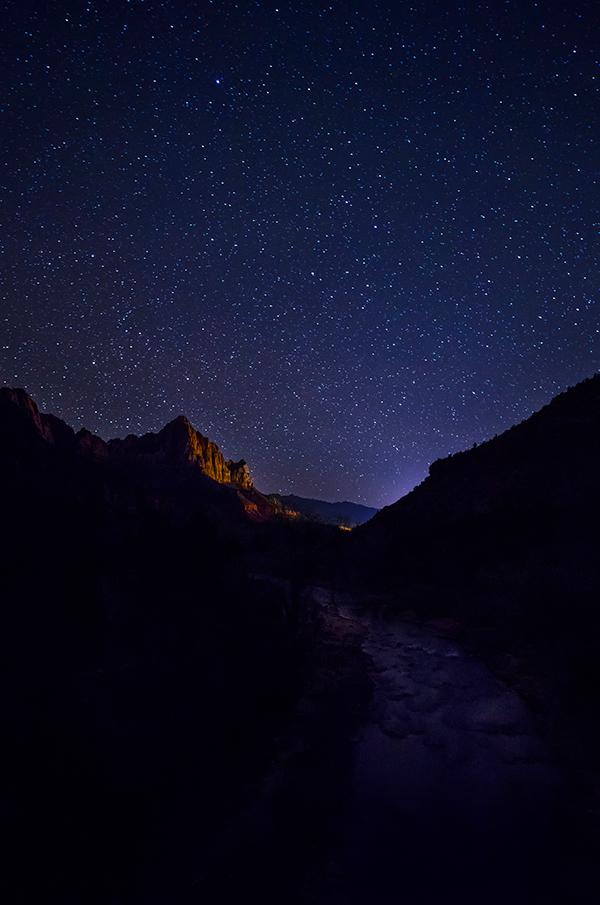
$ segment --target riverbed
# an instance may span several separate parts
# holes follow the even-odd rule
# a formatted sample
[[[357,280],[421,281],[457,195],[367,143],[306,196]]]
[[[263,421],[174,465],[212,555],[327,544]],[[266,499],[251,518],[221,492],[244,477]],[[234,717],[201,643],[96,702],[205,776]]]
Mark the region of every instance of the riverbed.
[[[308,884],[305,900],[315,903],[399,903],[510,903],[514,905],[550,905],[592,901],[590,867],[581,863],[565,777],[547,748],[525,703],[478,659],[434,627],[391,618],[388,613],[348,601],[337,608],[339,617],[362,624],[373,694],[367,716],[354,741],[348,795],[337,824],[337,834],[325,867]],[[323,607],[330,605],[322,594]]]

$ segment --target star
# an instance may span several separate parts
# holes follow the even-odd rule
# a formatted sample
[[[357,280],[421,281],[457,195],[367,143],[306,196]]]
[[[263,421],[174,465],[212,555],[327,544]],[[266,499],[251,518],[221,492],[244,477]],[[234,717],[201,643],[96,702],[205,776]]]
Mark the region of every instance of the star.
[[[190,4],[173,0],[166,25],[163,5],[110,3],[84,6],[60,20],[36,4],[11,5],[3,23],[7,49],[2,109],[3,243],[0,276],[0,382],[24,386],[47,410],[107,437],[155,430],[182,412],[232,458],[248,460],[260,489],[380,505],[391,502],[424,477],[431,461],[497,434],[599,368],[598,262],[591,245],[597,228],[594,111],[596,49],[589,5],[544,6],[544,26],[526,17],[518,35],[491,0],[478,1],[475,17],[427,1],[418,16],[405,4],[279,6],[222,2],[217,16],[199,19]]]

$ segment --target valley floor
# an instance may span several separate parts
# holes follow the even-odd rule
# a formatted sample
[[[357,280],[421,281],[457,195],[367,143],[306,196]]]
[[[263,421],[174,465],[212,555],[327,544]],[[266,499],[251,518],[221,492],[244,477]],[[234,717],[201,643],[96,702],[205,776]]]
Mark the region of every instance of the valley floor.
[[[338,832],[325,870],[311,882],[305,901],[317,903],[438,903],[509,903],[513,905],[546,905],[595,901],[598,871],[579,831],[567,781],[537,733],[533,718],[520,698],[482,664],[441,633],[439,627],[392,620],[346,602],[339,615],[362,625],[365,633],[362,647],[368,659],[373,692],[366,720],[354,739],[348,799],[338,821]]]
[[[398,620],[347,599],[332,603],[329,593],[316,587],[311,594],[323,613],[323,630],[308,688],[281,744],[269,775],[251,792],[245,807],[216,838],[209,869],[172,888],[177,905],[217,895],[225,903],[248,900],[306,905],[439,905],[587,905],[597,901],[598,862],[583,831],[567,778],[536,731],[535,721],[520,697],[449,636],[448,626]]]

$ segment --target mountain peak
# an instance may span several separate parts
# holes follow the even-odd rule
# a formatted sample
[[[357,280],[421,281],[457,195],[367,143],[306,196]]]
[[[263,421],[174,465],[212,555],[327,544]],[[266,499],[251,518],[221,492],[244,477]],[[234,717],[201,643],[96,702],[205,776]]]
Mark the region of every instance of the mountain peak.
[[[247,489],[253,489],[253,483],[248,464],[243,459],[237,462],[226,460],[218,445],[198,431],[185,415],[179,415],[167,424],[157,433],[148,433],[140,437],[131,435],[123,440],[113,440],[108,443],[115,455],[133,457],[148,463],[164,463],[176,468],[191,466],[198,467],[204,474],[220,483],[231,484]]]
[[[186,429],[193,428],[193,427],[186,415],[180,414],[166,424],[162,429],[163,432],[168,429],[173,430],[183,427]]]
[[[226,460],[218,445],[197,431],[186,416],[180,414],[158,432],[137,436],[132,434],[122,439],[113,439],[107,443],[84,428],[76,434],[71,428],[55,416],[41,413],[33,398],[22,388],[1,387],[0,392],[0,405],[7,413],[6,429],[14,436],[25,433],[35,443],[43,442],[55,446],[68,447],[85,456],[109,459],[120,463],[133,462],[145,466],[164,466],[177,470],[190,467],[199,469],[204,475],[220,483],[229,484],[244,490],[252,490],[254,486],[249,467],[245,461]]]

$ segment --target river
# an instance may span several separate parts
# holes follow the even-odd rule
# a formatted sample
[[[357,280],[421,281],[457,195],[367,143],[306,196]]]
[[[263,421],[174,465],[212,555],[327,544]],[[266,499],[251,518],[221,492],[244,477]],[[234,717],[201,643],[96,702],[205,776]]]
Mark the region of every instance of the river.
[[[304,901],[314,903],[381,905],[403,902],[408,905],[508,903],[515,905],[567,905],[597,900],[585,891],[591,888],[589,871],[581,863],[565,779],[535,729],[535,722],[522,700],[475,657],[431,627],[395,620],[381,613],[349,603],[339,608],[339,617],[358,621],[367,628],[362,647],[368,658],[373,693],[367,719],[355,738],[348,795],[337,822],[337,832],[326,866],[309,882]]]

